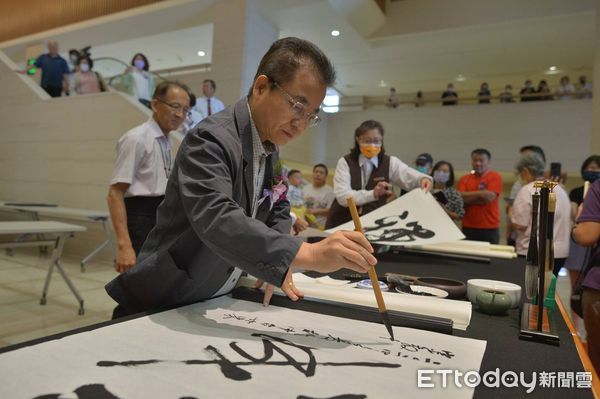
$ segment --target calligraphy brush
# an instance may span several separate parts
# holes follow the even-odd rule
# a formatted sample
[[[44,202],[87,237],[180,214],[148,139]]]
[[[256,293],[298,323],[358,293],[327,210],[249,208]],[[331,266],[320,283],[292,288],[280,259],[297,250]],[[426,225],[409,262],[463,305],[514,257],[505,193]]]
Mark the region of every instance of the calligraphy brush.
[[[370,278],[375,295],[379,311],[382,317],[384,323],[393,341],[394,337],[392,327],[382,294],[377,274],[374,266],[371,266],[368,273]],[[354,200],[351,196],[347,201],[349,210],[350,210],[355,227],[355,230],[361,232],[364,236],[364,232]]]

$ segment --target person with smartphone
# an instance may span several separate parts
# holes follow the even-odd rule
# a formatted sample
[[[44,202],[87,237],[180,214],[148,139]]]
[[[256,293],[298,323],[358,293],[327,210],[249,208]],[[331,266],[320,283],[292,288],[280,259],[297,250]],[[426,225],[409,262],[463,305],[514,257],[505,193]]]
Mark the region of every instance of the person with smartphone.
[[[439,161],[434,166],[432,170],[434,185],[432,192],[437,201],[439,202],[450,217],[458,224],[461,222],[465,214],[464,203],[461,195],[454,187],[455,176],[452,164],[446,161]]]
[[[516,244],[517,255],[526,256],[528,250],[531,230],[532,196],[537,190],[534,186],[534,181],[545,181],[544,174],[545,163],[540,156],[534,153],[527,153],[517,163],[516,168],[524,184],[516,196],[513,206],[511,223],[517,233]],[[556,203],[553,226],[554,270],[555,275],[562,268],[569,253],[570,219],[570,207],[567,192],[558,184],[553,190],[556,197]]]

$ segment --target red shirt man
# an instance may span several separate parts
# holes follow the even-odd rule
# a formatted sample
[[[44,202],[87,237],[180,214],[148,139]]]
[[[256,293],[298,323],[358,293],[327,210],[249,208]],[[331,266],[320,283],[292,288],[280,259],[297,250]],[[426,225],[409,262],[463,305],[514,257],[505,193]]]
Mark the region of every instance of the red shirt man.
[[[500,174],[490,169],[491,154],[486,149],[476,149],[471,154],[473,172],[460,178],[457,188],[463,198],[466,213],[463,219],[463,232],[468,240],[485,241],[495,244],[499,243],[499,228],[500,224],[499,207],[499,198],[502,191],[502,178]]]

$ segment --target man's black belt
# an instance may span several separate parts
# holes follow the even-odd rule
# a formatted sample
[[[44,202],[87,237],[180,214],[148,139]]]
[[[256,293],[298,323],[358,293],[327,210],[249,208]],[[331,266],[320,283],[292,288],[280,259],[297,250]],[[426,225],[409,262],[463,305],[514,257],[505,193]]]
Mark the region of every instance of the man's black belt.
[[[136,215],[155,216],[158,207],[163,200],[164,199],[164,195],[154,197],[140,196],[128,197],[124,198],[126,210],[128,215]]]

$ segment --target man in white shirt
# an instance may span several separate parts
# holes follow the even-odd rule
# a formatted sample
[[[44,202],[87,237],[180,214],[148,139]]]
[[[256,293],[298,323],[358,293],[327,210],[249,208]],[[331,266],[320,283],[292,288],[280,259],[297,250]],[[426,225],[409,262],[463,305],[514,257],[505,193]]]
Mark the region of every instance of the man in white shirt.
[[[198,99],[195,108],[197,112],[201,114],[202,119],[212,115],[221,111],[225,108],[223,103],[217,98],[214,95],[216,91],[216,83],[210,79],[203,80],[202,92],[203,90],[204,97]]]
[[[328,174],[328,169],[326,165],[322,164],[318,164],[313,167],[313,179],[312,184],[304,187],[303,190],[304,201],[306,205],[306,213],[314,215],[320,228],[325,226],[329,210],[335,198],[332,187],[326,184],[326,178]]]
[[[115,268],[118,272],[122,273],[135,265],[136,259],[147,236],[156,223],[156,211],[164,196],[168,179],[172,166],[169,132],[178,128],[183,122],[189,110],[189,97],[187,88],[179,83],[171,82],[163,82],[156,87],[151,104],[153,115],[148,121],[132,129],[120,138],[117,145],[117,155],[107,199],[112,223],[116,233],[118,250]]]
[[[513,204],[511,219],[513,227],[517,231],[516,244],[517,255],[526,256],[529,247],[532,216],[532,194],[537,190],[532,186],[536,180],[543,180],[545,163],[537,153],[531,152],[526,152],[516,166],[522,180],[528,182],[519,191]],[[557,185],[553,190],[556,196],[556,206],[553,227],[554,253],[555,259],[555,274],[561,268],[569,254],[569,240],[571,228],[570,207],[570,201],[568,195],[561,186]]]

